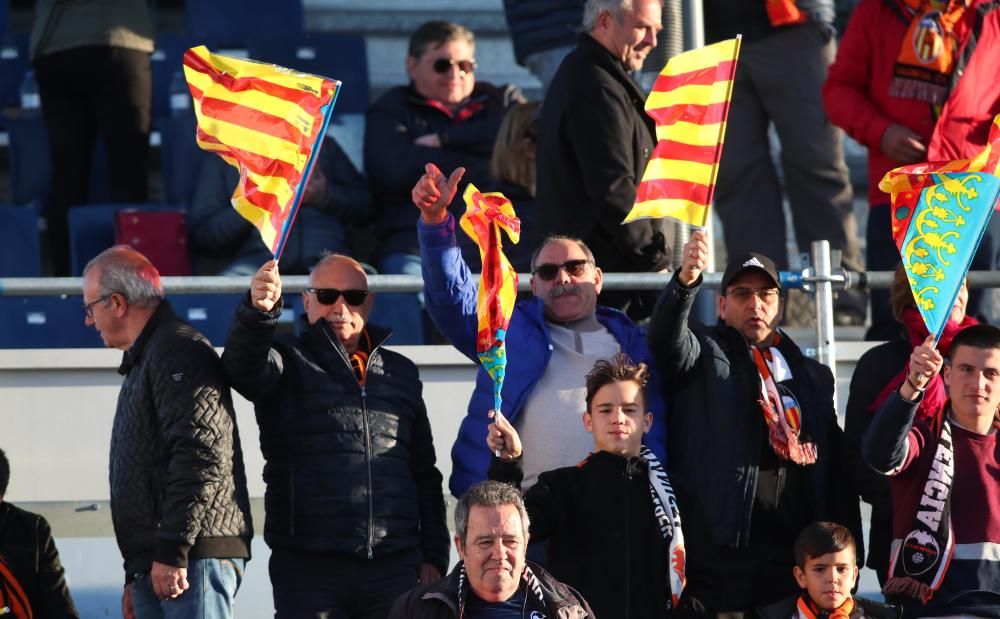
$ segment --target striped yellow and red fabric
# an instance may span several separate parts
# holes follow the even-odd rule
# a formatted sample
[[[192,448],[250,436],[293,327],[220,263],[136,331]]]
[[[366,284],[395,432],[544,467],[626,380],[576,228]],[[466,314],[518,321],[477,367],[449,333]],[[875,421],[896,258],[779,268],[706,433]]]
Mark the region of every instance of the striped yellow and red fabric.
[[[656,122],[657,143],[637,191],[635,204],[623,223],[651,217],[670,217],[701,227],[706,222],[713,194],[723,143],[736,65],[741,39],[737,37],[678,55],[671,59],[658,77],[646,102],[645,110]]]
[[[189,49],[184,55],[183,68],[193,99],[197,123],[196,141],[203,149],[214,152],[240,171],[240,180],[232,196],[232,206],[259,230],[261,237],[275,257],[279,258],[319,151],[341,85],[339,81],[301,73],[273,65],[212,54],[204,45]]]

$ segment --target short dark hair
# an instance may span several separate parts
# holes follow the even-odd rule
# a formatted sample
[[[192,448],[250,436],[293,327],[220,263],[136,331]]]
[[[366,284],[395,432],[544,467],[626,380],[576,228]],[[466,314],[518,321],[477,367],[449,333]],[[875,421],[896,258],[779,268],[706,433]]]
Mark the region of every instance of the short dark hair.
[[[8,487],[10,475],[10,467],[9,462],[4,451],[0,448],[0,500],[2,500],[6,493]]]
[[[464,547],[466,543],[469,514],[472,506],[492,507],[494,508],[506,505],[512,505],[516,507],[520,515],[526,543],[529,536],[530,522],[521,492],[510,484],[488,480],[476,484],[468,489],[459,499],[456,505],[454,515],[456,534]]]
[[[432,46],[437,47],[444,43],[454,40],[464,40],[471,46],[475,46],[475,39],[473,33],[468,29],[458,24],[442,20],[436,20],[423,23],[412,33],[409,42],[408,55],[417,60]]]
[[[967,327],[958,332],[952,341],[950,349],[949,359],[954,357],[959,347],[966,346],[987,350],[994,349],[1000,349],[1000,328],[986,324],[979,324]]]
[[[854,538],[850,531],[844,526],[831,522],[820,521],[812,523],[804,528],[797,537],[794,547],[796,565],[803,570],[807,560],[827,554],[839,552],[849,547],[856,557],[856,546]]]
[[[586,411],[590,413],[592,401],[596,393],[603,387],[612,383],[627,382],[634,382],[639,386],[639,390],[644,406],[646,402],[645,388],[649,377],[648,366],[644,363],[634,363],[627,354],[619,352],[609,359],[599,359],[586,377]]]
[[[541,251],[549,244],[556,241],[569,241],[577,244],[581,251],[585,254],[586,258],[592,265],[596,266],[594,254],[584,241],[578,238],[566,235],[553,234],[544,237],[534,250],[531,256],[530,266],[533,272],[536,265],[536,261]]]

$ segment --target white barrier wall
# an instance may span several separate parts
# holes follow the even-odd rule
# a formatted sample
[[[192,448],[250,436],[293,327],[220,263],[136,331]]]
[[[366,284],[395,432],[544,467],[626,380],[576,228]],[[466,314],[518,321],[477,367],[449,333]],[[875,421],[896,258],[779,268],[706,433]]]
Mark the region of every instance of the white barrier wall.
[[[103,501],[108,499],[108,454],[111,427],[122,377],[116,371],[123,355],[120,351],[92,349],[66,349],[62,350],[0,350],[0,448],[4,449],[14,469],[7,496],[18,502],[82,501]],[[419,363],[424,392],[438,456],[438,465],[446,480],[451,472],[450,451],[474,385],[475,365],[449,346],[395,347],[395,349]],[[263,497],[264,488],[261,476],[263,464],[252,406],[238,394],[234,393],[251,497]]]

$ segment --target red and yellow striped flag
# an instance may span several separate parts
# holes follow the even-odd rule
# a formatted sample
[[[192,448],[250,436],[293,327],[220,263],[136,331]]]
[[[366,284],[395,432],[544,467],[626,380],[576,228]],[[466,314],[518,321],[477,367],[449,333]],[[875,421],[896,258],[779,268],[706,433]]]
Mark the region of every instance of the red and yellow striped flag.
[[[658,141],[638,188],[635,204],[623,223],[654,217],[671,217],[700,227],[706,223],[719,165],[741,38],[737,37],[678,55],[671,59],[658,77],[646,102],[645,111],[656,121]]]
[[[212,54],[204,45],[187,50],[183,59],[184,71],[193,99],[197,123],[196,141],[203,149],[214,152],[240,171],[240,180],[232,196],[232,206],[259,230],[261,237],[275,257],[279,258],[321,146],[341,83],[335,80],[300,73],[273,65]]]

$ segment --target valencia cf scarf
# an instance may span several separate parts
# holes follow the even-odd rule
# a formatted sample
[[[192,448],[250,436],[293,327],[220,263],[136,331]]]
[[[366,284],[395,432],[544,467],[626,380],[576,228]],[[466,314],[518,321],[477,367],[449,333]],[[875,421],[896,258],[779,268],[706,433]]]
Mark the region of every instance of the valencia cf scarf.
[[[936,105],[942,105],[947,98],[952,84],[952,76],[959,54],[959,42],[955,32],[955,26],[962,18],[967,8],[967,0],[951,0],[935,2],[931,0],[905,0],[905,10],[912,16],[894,68],[894,76],[890,85],[890,96],[917,100]]]
[[[853,598],[849,597],[837,608],[830,611],[825,611],[819,608],[809,597],[807,592],[799,597],[797,603],[798,617],[801,619],[850,619],[852,611],[854,611],[855,605]]]
[[[686,580],[685,572],[686,554],[678,505],[667,474],[655,454],[643,444],[640,449],[640,456],[646,460],[651,495],[654,508],[654,513],[668,547],[667,577],[670,596],[667,601],[667,609],[677,608]]]
[[[951,424],[946,415],[941,427],[941,431],[921,500],[910,531],[902,540],[892,557],[889,568],[889,577],[883,589],[886,596],[897,595],[913,598],[926,605],[942,584],[954,551],[954,535],[950,515],[954,469],[954,455]]]
[[[802,465],[814,464],[819,456],[815,443],[803,442],[799,440],[802,424],[802,411],[793,393],[780,382],[791,379],[791,371],[786,361],[776,346],[764,349],[751,346],[750,350],[759,375],[760,391],[758,402],[761,408],[768,431],[768,436],[771,447],[780,458]]]

